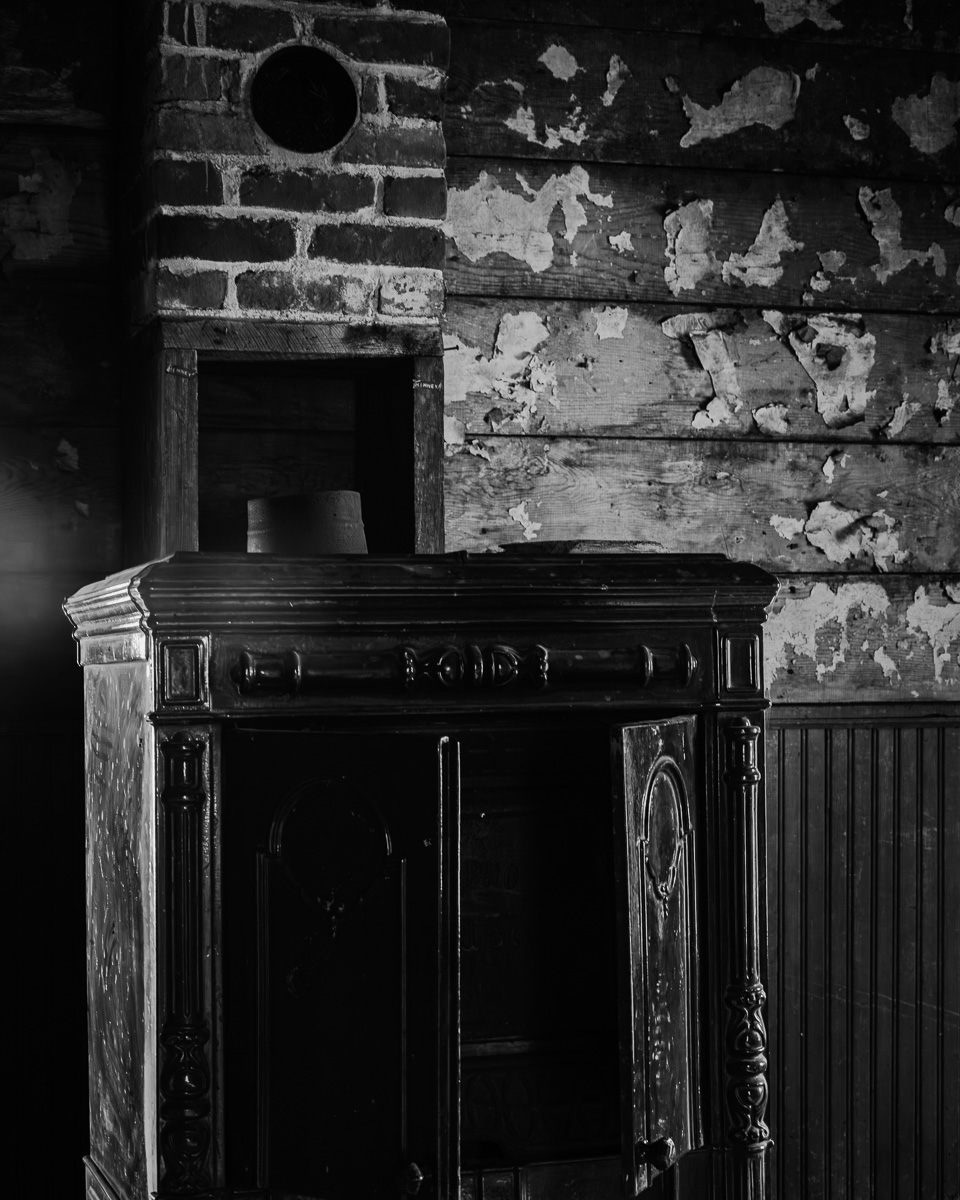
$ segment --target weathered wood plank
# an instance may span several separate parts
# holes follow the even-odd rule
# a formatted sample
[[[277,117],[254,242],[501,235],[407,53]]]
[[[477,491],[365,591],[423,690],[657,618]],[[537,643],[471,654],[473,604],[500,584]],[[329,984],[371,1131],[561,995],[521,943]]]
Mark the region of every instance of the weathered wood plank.
[[[870,309],[956,312],[960,305],[960,232],[952,189],[931,183],[890,183],[784,174],[649,168],[607,164],[576,165],[455,158],[448,163],[449,182],[445,282],[449,295],[536,296],[621,302],[625,300],[808,307],[861,311]]]
[[[875,702],[896,700],[960,702],[960,577],[895,574],[847,582],[825,574],[786,577],[765,625],[765,674],[770,697],[777,703]]]
[[[447,548],[477,550],[519,540],[623,539],[651,543],[670,552],[693,553],[714,550],[779,571],[960,570],[960,447],[938,447],[849,445],[844,466],[828,481],[822,471],[823,447],[805,444],[527,437],[488,438],[480,451],[454,453],[446,462]]]
[[[0,288],[0,404],[5,422],[12,424],[40,424],[101,425],[116,415],[119,389],[119,320],[115,320],[116,297],[112,289],[97,280],[71,286],[61,281],[56,285],[21,284]]]
[[[797,329],[781,335],[777,319],[757,309],[704,310],[702,321],[678,306],[513,300],[473,300],[457,297],[447,304],[444,342],[448,437],[455,442],[481,440],[492,433],[539,433],[555,435],[722,438],[734,436],[840,443],[851,441],[956,442],[960,436],[960,322],[922,316],[874,313],[846,323],[814,312],[789,314]],[[713,323],[722,327],[703,332],[699,327]]]
[[[701,0],[677,0],[669,5],[631,0],[594,0],[588,5],[579,0],[553,0],[549,5],[536,0],[487,0],[480,14],[472,0],[449,0],[448,14],[452,27],[452,48],[454,63],[469,43],[470,18],[505,21],[512,25],[522,22],[658,32],[682,32],[752,38],[770,37],[835,44],[893,46],[905,49],[937,49],[951,52],[960,48],[960,9],[934,0],[916,0],[908,7],[903,0],[847,0],[838,8],[839,0],[830,0],[819,6],[800,0],[727,0],[721,5],[704,5]]]
[[[505,38],[502,24],[470,23],[464,45],[451,62],[444,127],[450,154],[720,168],[734,161],[739,169],[882,175],[903,178],[956,179],[958,146],[954,125],[960,76],[956,57],[946,53],[904,54],[896,50],[778,41],[539,25],[515,25]]]
[[[0,252],[8,278],[58,276],[83,269],[106,268],[115,257],[114,228],[109,206],[115,184],[112,178],[114,151],[107,135],[49,127],[0,127]]]
[[[192,349],[209,359],[245,357],[247,361],[304,357],[407,357],[442,353],[440,335],[435,323],[399,326],[386,324],[361,326],[340,323],[275,321],[200,318],[192,320],[164,321],[162,327],[163,342],[167,348]]]
[[[120,437],[116,427],[45,427],[15,428],[0,428],[0,560],[5,571],[89,571],[90,576],[102,575],[120,567]]]

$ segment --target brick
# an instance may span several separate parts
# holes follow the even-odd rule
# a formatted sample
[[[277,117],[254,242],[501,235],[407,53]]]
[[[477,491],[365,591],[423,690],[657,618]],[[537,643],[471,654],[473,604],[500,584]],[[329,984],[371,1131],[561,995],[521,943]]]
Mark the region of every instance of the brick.
[[[240,201],[242,205],[275,208],[306,212],[351,212],[373,204],[375,197],[375,182],[371,176],[353,175],[307,171],[284,171],[272,172],[265,168],[244,173],[240,183]]]
[[[372,310],[376,286],[373,280],[341,275],[330,275],[307,279],[305,291],[306,307],[315,312],[349,315],[368,315]]]
[[[442,265],[444,245],[442,231],[428,227],[397,227],[341,224],[317,226],[307,252],[311,258],[324,258],[346,263],[368,263],[404,267],[425,267],[438,268]]]
[[[180,55],[165,55],[162,60],[162,81],[160,87],[160,100],[219,101],[223,93],[222,72],[222,59]]]
[[[153,203],[168,205],[220,205],[223,201],[223,186],[220,172],[211,164],[201,161],[178,161],[165,159],[154,161],[151,167],[151,178]]]
[[[294,229],[286,222],[277,220],[260,221],[246,217],[224,218],[187,214],[160,214],[155,219],[157,242],[157,255],[160,259],[185,258],[231,262],[261,262],[289,259],[295,251]]]
[[[373,75],[364,77],[360,93],[360,112],[365,115],[376,115],[381,112],[379,78]]]
[[[388,275],[381,284],[378,306],[380,312],[386,315],[400,317],[439,317],[443,311],[444,290],[442,274],[438,272],[420,273],[396,272]]]
[[[237,302],[241,308],[277,311],[283,311],[300,307],[300,302],[295,282],[289,273],[274,271],[256,272],[248,271],[238,275],[236,281]]]
[[[292,15],[284,11],[266,7],[246,6],[237,8],[214,4],[208,9],[206,25],[207,44],[221,48],[245,51],[260,51],[294,39],[295,31]]]
[[[200,271],[182,274],[173,272],[161,267],[156,275],[156,299],[158,307],[165,308],[171,307],[196,310],[221,308],[226,295],[227,274],[220,271]]]
[[[361,123],[335,153],[339,162],[430,167],[444,167],[446,160],[445,143],[440,126],[433,124],[415,128],[381,127]]]
[[[440,120],[443,114],[444,92],[439,86],[430,87],[414,79],[398,78],[387,76],[385,80],[387,107],[392,114],[399,117],[412,117],[431,120]]]
[[[198,21],[198,11],[199,5],[192,3],[181,3],[175,2],[169,4],[167,16],[166,34],[168,38],[181,44],[191,46],[200,46],[199,32],[202,27],[202,21]]]
[[[232,113],[189,111],[164,107],[157,115],[156,148],[175,152],[226,153],[261,153],[263,146],[249,118]]]
[[[384,181],[383,210],[385,214],[391,216],[428,218],[442,220],[446,212],[447,190],[445,178],[426,176],[406,177],[387,177]]]
[[[379,16],[367,19],[347,17],[337,17],[325,14],[315,17],[313,24],[314,37],[336,47],[357,62],[391,63],[445,67],[449,58],[449,31],[443,22],[430,22]]]

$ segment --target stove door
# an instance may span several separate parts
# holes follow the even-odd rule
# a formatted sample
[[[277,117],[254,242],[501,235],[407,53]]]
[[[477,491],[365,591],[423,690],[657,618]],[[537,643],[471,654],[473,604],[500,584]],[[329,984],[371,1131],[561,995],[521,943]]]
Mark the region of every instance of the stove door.
[[[613,785],[615,796],[615,858],[617,895],[623,1179],[625,1196],[636,1196],[683,1155],[701,1144],[697,1028],[697,951],[693,822],[696,815],[696,721],[691,717],[621,727],[613,731]]]
[[[457,935],[458,745],[445,737],[350,731],[245,731],[241,727],[225,735],[223,750],[224,1008],[228,1179],[233,1186],[269,1189],[271,1196],[329,1200],[386,1200],[407,1195],[443,1200],[454,1195],[457,1172]]]

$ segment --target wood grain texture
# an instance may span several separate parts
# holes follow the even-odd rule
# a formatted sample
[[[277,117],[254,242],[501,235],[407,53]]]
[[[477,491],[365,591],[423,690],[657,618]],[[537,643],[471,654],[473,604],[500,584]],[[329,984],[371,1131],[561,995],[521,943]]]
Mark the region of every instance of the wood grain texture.
[[[960,702],[960,580],[955,576],[894,574],[847,580],[835,575],[785,575],[779,595],[768,610],[764,644],[764,669],[769,696],[774,703],[841,703],[854,697],[861,702],[888,702],[895,697],[918,702]]]
[[[849,446],[845,467],[829,483],[822,472],[824,457],[822,446],[786,443],[655,441],[618,439],[490,437],[483,442],[483,455],[461,451],[446,459],[447,549],[480,549],[519,540],[611,539],[649,542],[666,551],[684,553],[716,551],[778,571],[873,571],[878,558],[868,548],[881,533],[893,535],[907,568],[920,571],[960,570],[960,451],[955,447]],[[803,535],[781,536],[771,522],[771,515],[805,521],[820,502],[852,510],[839,536],[850,541],[834,563]],[[860,552],[852,552],[859,528],[866,539]],[[882,565],[893,570],[898,564],[891,554]]]
[[[892,46],[908,49],[922,48],[955,51],[960,47],[960,15],[954,6],[931,0],[915,0],[908,10],[900,0],[847,0],[839,11],[834,3],[808,7],[800,0],[795,3],[758,5],[757,0],[725,0],[725,4],[706,7],[698,0],[679,0],[669,5],[631,0],[594,0],[588,5],[579,0],[553,0],[549,5],[536,0],[486,0],[481,17],[513,24],[520,22],[662,32],[688,33],[751,38],[763,37],[816,43]],[[449,0],[448,15],[452,29],[452,52],[455,63],[470,35],[469,19],[478,15],[472,0]]]
[[[960,815],[950,800],[960,782],[960,710],[946,705],[924,717],[901,706],[854,710],[821,708],[817,719],[774,707],[767,760],[770,891],[772,1055],[779,1195],[873,1196],[887,1200],[923,1200],[951,1195],[958,1173],[956,1129],[960,1095],[955,1064],[960,1053],[960,1028],[957,1023],[958,943],[951,933],[960,917],[960,890],[950,865],[960,851]]]
[[[7,278],[59,278],[81,270],[111,271],[116,250],[110,213],[115,151],[104,134],[51,127],[0,126],[0,250]]]
[[[960,81],[956,57],[946,54],[905,55],[895,50],[737,38],[527,24],[514,26],[507,38],[500,23],[466,25],[459,53],[454,39],[444,126],[450,154],[590,162],[621,162],[701,168],[726,166],[733,160],[739,169],[954,180],[956,174],[957,137],[951,138],[954,89]],[[911,137],[893,117],[898,105],[911,96],[927,97],[938,72],[944,78],[944,116],[938,122],[929,111]],[[717,126],[716,119],[691,113],[692,106],[715,110],[738,81],[744,81],[737,102],[744,104],[736,117]],[[852,134],[844,118],[849,116],[869,126],[868,135]],[[753,86],[758,90],[750,102],[742,101]]]
[[[442,553],[444,549],[443,435],[444,415],[443,358],[422,356],[414,361],[413,400],[413,480],[415,515],[414,550],[418,553]]]
[[[960,303],[956,272],[960,263],[960,228],[945,216],[954,200],[952,189],[937,184],[781,174],[597,164],[586,167],[530,160],[452,158],[448,162],[449,181],[445,281],[448,295],[521,296],[622,302],[627,300],[802,307],[861,311],[873,309],[956,313]],[[928,254],[932,245],[942,249],[943,263],[910,260],[889,275],[859,199],[861,185],[885,193],[900,210],[900,248]],[[777,199],[782,201],[788,237],[804,247],[782,252],[768,286],[730,276],[730,255],[747,255]],[[664,273],[670,264],[664,223],[675,212],[699,201],[708,208],[694,263],[680,238],[680,259],[691,270],[670,289]],[[839,251],[845,259],[839,270],[824,275],[828,290],[818,292],[809,282],[824,270],[819,255]],[[610,239],[630,236],[620,249]]]
[[[861,383],[866,394],[864,420],[831,428],[818,408],[816,385],[789,344],[756,309],[723,310],[716,316],[731,327],[724,334],[742,406],[718,424],[696,426],[695,419],[718,393],[691,337],[668,337],[663,324],[685,311],[680,306],[456,298],[448,303],[444,326],[447,414],[463,423],[466,439],[481,439],[493,432],[539,432],[557,435],[774,439],[834,443],[878,441],[954,443],[960,438],[960,418],[942,409],[944,389],[960,393],[960,380],[954,379],[958,357],[930,347],[960,329],[960,324],[925,315],[869,314],[850,328],[859,337],[868,337],[867,360],[874,358]],[[894,416],[906,397],[909,419],[901,428]],[[801,325],[805,314],[791,314]]]
[[[90,575],[101,575],[117,568],[120,556],[120,436],[116,427],[37,427],[7,427],[0,430],[0,553],[5,571],[89,571]]]
[[[249,319],[200,319],[180,321],[164,321],[162,327],[163,344],[168,348],[193,349],[207,358],[243,358],[248,361],[305,357],[386,357],[441,354],[440,332],[434,324],[414,326],[383,325],[365,326],[317,322],[303,323]]]

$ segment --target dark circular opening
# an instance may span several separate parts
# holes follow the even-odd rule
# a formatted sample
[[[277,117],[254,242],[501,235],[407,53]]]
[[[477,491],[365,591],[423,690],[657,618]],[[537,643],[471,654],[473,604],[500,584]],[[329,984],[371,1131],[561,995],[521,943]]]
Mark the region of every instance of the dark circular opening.
[[[254,76],[251,94],[252,111],[257,124],[274,142],[285,148],[305,153],[315,153],[330,149],[341,141],[353,125],[358,111],[357,92],[353,81],[343,66],[327,53],[314,47],[298,46],[279,50],[263,63]]]

